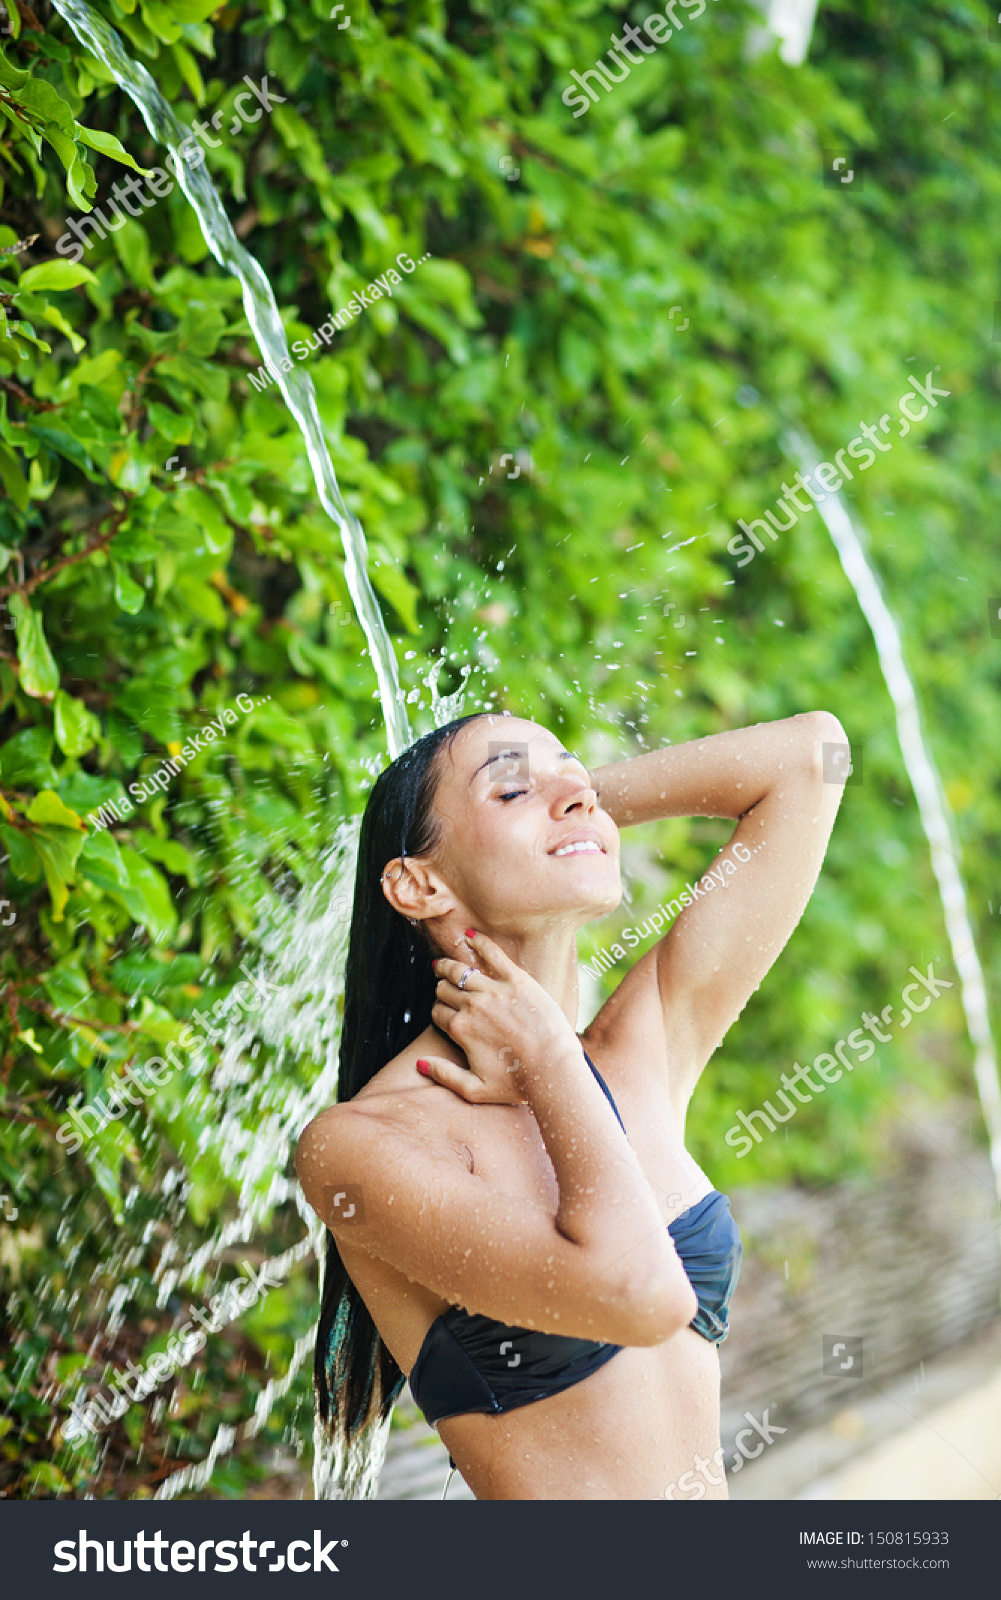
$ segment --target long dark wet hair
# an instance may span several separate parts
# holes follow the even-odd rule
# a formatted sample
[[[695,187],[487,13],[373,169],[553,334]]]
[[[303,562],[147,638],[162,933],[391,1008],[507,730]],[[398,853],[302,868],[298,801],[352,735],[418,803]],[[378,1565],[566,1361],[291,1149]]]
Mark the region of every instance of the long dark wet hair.
[[[432,807],[442,772],[442,757],[460,728],[484,712],[455,719],[420,738],[384,770],[372,788],[362,821],[345,978],[345,1003],[339,1055],[338,1102],[346,1102],[429,1026],[436,991],[431,946],[421,924],[413,925],[389,904],[381,888],[381,877],[387,862],[398,856],[420,856],[434,847],[441,827]],[[380,1337],[369,1312],[346,1271],[332,1235],[328,1229],[323,1290],[314,1362],[314,1380],[319,1412],[330,1433],[348,1443],[372,1421],[385,1419],[403,1386],[405,1376]]]

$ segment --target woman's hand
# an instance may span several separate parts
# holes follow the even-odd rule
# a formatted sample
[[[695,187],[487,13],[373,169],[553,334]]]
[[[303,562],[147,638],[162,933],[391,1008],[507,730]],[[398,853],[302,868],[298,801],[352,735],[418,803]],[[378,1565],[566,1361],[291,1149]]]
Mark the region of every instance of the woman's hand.
[[[526,1086],[531,1074],[568,1049],[580,1055],[581,1045],[561,1009],[545,989],[488,937],[468,930],[466,936],[476,962],[463,988],[458,983],[469,963],[447,958],[436,960],[437,996],[432,1012],[432,1023],[456,1043],[468,1058],[468,1070],[442,1057],[428,1056],[420,1058],[432,1079],[471,1103],[515,1104],[528,1102]]]

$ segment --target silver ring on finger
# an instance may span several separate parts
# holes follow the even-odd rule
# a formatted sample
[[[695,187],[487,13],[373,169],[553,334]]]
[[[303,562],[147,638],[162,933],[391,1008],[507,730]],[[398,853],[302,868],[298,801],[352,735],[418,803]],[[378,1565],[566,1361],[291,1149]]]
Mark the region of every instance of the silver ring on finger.
[[[467,966],[457,982],[457,988],[465,990],[469,978],[475,970],[472,966]]]

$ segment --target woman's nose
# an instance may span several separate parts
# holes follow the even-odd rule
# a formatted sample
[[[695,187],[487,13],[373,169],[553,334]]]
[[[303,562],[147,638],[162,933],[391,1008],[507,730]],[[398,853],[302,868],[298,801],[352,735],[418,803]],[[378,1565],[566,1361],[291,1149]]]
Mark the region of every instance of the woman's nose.
[[[589,784],[580,781],[564,780],[566,786],[556,802],[557,813],[563,815],[574,809],[582,809],[588,814],[597,809],[597,793]]]

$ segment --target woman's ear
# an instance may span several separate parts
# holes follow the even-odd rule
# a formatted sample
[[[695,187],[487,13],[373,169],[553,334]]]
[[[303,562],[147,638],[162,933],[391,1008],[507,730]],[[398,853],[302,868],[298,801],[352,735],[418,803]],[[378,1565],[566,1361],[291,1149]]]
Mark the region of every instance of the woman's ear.
[[[417,857],[395,857],[386,864],[381,880],[383,893],[391,906],[411,921],[423,921],[428,918],[442,915],[453,908],[456,900],[445,883],[434,871]]]

